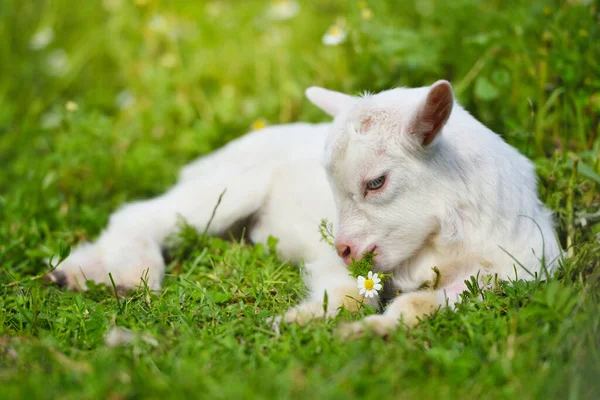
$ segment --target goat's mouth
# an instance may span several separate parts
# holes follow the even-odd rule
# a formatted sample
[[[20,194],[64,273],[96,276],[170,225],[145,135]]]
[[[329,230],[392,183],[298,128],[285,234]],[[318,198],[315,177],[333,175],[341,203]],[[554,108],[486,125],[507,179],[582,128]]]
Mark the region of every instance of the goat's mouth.
[[[377,245],[373,245],[363,254],[373,254],[373,258],[372,259],[373,263],[372,266],[374,271],[376,272],[380,272],[385,271],[391,269],[386,266],[384,262],[382,263],[379,247]]]
[[[361,258],[363,259],[367,257],[372,257],[373,265],[374,269],[376,267],[375,266],[378,262],[378,255],[377,251],[378,249],[377,245],[371,245],[363,252]]]
[[[365,252],[368,253],[373,253],[376,258],[377,255],[377,249],[378,249],[377,245],[373,245]]]

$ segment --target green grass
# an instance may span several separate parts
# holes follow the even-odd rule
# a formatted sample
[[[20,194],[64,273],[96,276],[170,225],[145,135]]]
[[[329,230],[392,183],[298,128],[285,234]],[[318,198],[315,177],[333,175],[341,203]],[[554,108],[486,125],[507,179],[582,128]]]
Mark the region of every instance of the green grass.
[[[561,2],[499,1],[368,1],[373,18],[365,20],[363,8],[355,1],[303,1],[298,15],[286,22],[268,19],[269,1],[142,1],[2,0],[0,4],[0,398],[136,398],[143,397],[270,398],[345,397],[391,398],[548,398],[591,399],[600,396],[600,220],[590,215],[598,210],[600,177],[600,39],[599,8],[584,1]],[[50,269],[45,259],[100,233],[110,213],[123,202],[156,195],[174,183],[179,166],[246,132],[255,120],[265,119],[269,124],[327,119],[303,98],[303,88],[315,84],[349,92],[429,84],[442,77],[452,81],[459,99],[472,113],[537,163],[542,200],[555,212],[559,239],[572,256],[550,282],[505,282],[498,291],[484,293],[484,300],[467,293],[455,313],[443,310],[410,330],[400,329],[388,339],[369,338],[343,343],[334,334],[337,323],[362,317],[344,312],[335,320],[283,327],[279,336],[272,331],[266,318],[284,311],[302,298],[303,288],[298,268],[280,261],[263,247],[204,238],[185,230],[185,240],[173,250],[163,291],[157,295],[141,290],[119,300],[108,287],[93,287],[87,293],[67,293],[32,278]],[[137,335],[131,343],[113,349],[105,344],[104,335],[115,325],[130,329]],[[323,46],[321,36],[342,17],[349,34],[345,43],[335,47]],[[37,50],[31,48],[31,37],[46,26],[53,28],[53,41]],[[68,100],[78,104],[74,112],[64,108]]]

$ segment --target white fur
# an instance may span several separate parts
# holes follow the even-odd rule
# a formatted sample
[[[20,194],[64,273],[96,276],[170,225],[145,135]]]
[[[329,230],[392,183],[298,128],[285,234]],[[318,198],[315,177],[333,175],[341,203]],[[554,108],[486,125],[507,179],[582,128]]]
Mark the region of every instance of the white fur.
[[[545,256],[547,269],[552,270],[560,253],[549,213],[538,199],[533,164],[453,102],[449,84],[440,81],[431,87],[393,90],[358,98],[319,88],[307,89],[308,99],[335,117],[332,124],[292,124],[269,128],[249,134],[183,168],[178,184],[159,198],[127,205],[112,215],[108,226],[95,243],[79,246],[57,271],[65,272],[69,288],[83,288],[85,279],[108,283],[110,271],[117,285],[127,288],[138,286],[146,270],[150,288],[160,290],[165,268],[160,252],[166,238],[176,230],[179,216],[201,231],[205,228],[220,194],[226,190],[208,233],[222,235],[237,222],[252,217],[247,233],[253,242],[264,242],[269,235],[278,237],[281,257],[306,263],[306,283],[310,294],[306,300],[283,316],[286,322],[305,322],[313,318],[335,315],[341,305],[351,309],[359,298],[355,280],[349,277],[343,261],[321,239],[317,224],[325,217],[337,227],[336,243],[350,243],[357,256],[377,245],[376,269],[393,273],[395,286],[404,293],[391,302],[384,314],[343,328],[344,334],[355,335],[369,326],[382,335],[403,320],[409,324],[443,304],[456,301],[470,274],[496,274],[502,279],[517,277],[527,279],[542,270],[540,259]],[[365,193],[363,183],[386,173],[385,187],[376,193]],[[435,281],[434,266],[442,272],[438,292],[417,292],[424,281]],[[323,310],[324,291],[328,293],[328,310]]]
[[[338,242],[350,245],[358,256],[376,246],[376,264],[378,269],[393,273],[395,286],[404,293],[391,302],[382,317],[368,319],[365,324],[356,324],[346,330],[355,333],[370,325],[378,332],[383,327],[394,327],[402,317],[409,324],[416,322],[416,318],[448,302],[453,304],[464,287],[463,281],[472,275],[497,275],[500,279],[515,278],[531,279],[534,274],[543,274],[542,267],[554,270],[561,252],[554,235],[551,217],[537,197],[536,178],[533,164],[454,102],[448,82],[439,82],[431,87],[412,89],[395,89],[372,96],[350,99],[340,104],[326,146],[327,167],[339,214]],[[440,270],[441,280],[437,294],[426,295],[416,292],[424,281],[436,281],[434,266]],[[385,186],[380,191],[366,192],[363,182],[387,175]],[[441,125],[430,144],[424,145],[424,134],[437,120]],[[432,106],[430,98],[435,88],[438,92],[435,101],[448,103],[439,107]],[[439,110],[453,110],[449,115],[438,115]],[[323,98],[314,103],[328,103]]]

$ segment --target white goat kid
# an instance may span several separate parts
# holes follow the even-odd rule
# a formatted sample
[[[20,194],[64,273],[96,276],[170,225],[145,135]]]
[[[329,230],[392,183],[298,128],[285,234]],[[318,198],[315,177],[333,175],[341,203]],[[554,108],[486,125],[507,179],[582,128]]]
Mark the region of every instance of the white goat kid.
[[[383,314],[368,317],[363,322],[347,325],[343,330],[346,335],[359,334],[367,327],[382,335],[396,327],[401,319],[409,325],[440,306],[454,304],[467,286],[463,282],[471,276],[497,275],[499,279],[526,278],[555,268],[560,250],[554,235],[551,215],[537,198],[536,177],[532,163],[455,103],[451,86],[447,81],[440,81],[429,87],[414,89],[395,89],[372,96],[357,98],[317,88],[308,89],[307,94],[313,103],[335,117],[326,144],[326,165],[339,215],[336,250],[347,263],[368,251],[376,252],[376,269],[393,274],[394,285],[402,294],[392,300]],[[424,281],[437,281],[439,287],[433,291],[419,291]]]
[[[85,279],[109,284],[109,272],[117,285],[125,289],[139,286],[144,275],[151,289],[159,290],[165,273],[161,250],[167,237],[176,231],[179,216],[201,231],[206,227],[220,194],[226,190],[207,233],[222,236],[233,226],[245,221],[247,234],[253,242],[265,242],[269,234],[278,237],[281,258],[306,262],[305,281],[310,293],[306,300],[286,313],[283,321],[304,323],[314,318],[334,316],[342,305],[353,310],[362,299],[344,264],[370,250],[376,252],[376,269],[392,273],[394,286],[403,293],[392,301],[384,313],[344,327],[345,334],[355,335],[367,328],[384,335],[400,323],[412,324],[440,306],[457,301],[459,293],[465,289],[464,280],[475,274],[497,274],[499,278],[526,278],[541,271],[543,260],[550,271],[555,266],[560,250],[553,234],[551,217],[537,197],[533,164],[454,103],[451,86],[443,80],[428,88],[397,89],[359,98],[319,88],[309,88],[306,95],[313,103],[336,118],[332,124],[289,124],[251,133],[185,167],[176,186],[156,199],[129,204],[111,216],[108,227],[95,243],[81,245],[48,278],[72,289],[85,289]],[[336,252],[322,241],[317,226],[324,217],[337,227]],[[435,280],[434,266],[440,271],[441,280],[436,291],[418,291],[423,282]],[[327,310],[323,310],[324,292],[328,295]]]

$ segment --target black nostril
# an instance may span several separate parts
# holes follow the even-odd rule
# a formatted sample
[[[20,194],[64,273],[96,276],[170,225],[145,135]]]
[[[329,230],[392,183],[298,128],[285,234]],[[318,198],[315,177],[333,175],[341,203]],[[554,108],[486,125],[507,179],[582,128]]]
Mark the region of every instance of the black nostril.
[[[351,253],[351,251],[350,247],[346,246],[346,247],[342,255],[342,258],[345,259],[349,257]]]

